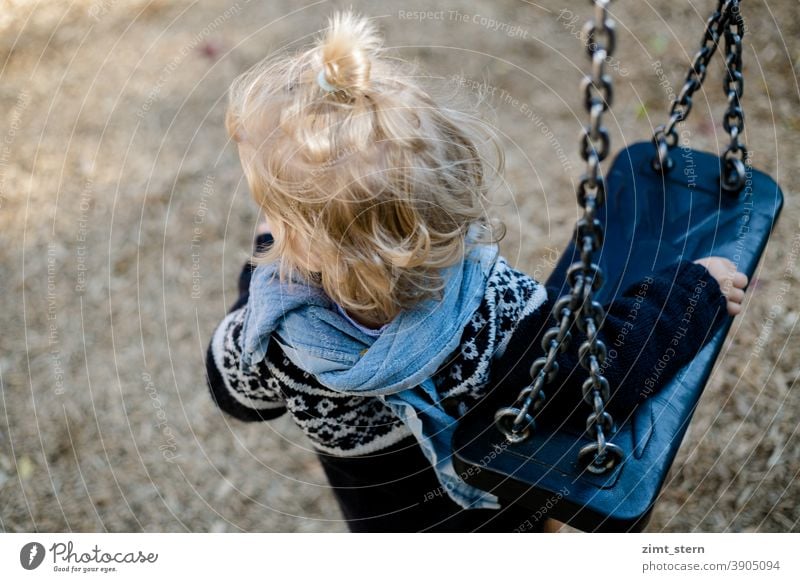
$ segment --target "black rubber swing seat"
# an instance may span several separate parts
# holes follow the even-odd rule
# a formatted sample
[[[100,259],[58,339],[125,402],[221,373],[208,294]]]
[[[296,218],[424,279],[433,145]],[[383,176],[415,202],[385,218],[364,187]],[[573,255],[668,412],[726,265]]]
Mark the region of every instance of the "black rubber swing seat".
[[[471,484],[498,495],[504,501],[517,503],[586,531],[639,531],[645,526],[733,320],[728,320],[674,379],[636,408],[630,419],[620,425],[609,440],[624,449],[624,460],[606,475],[596,475],[582,469],[577,463],[579,449],[592,441],[578,429],[561,426],[551,431],[541,424],[525,442],[510,445],[494,423],[496,404],[477,407],[460,422],[454,437],[454,461],[457,471]],[[650,166],[656,150],[650,141],[632,145],[617,156],[607,176],[607,201],[598,213],[606,235],[596,260],[605,274],[605,283],[595,296],[603,304],[657,269],[666,268],[682,258],[691,260],[714,254],[730,258],[751,280],[783,204],[783,192],[773,179],[760,171],[748,170],[746,186],[737,196],[719,189],[720,157],[690,149],[674,148],[674,168],[664,176]],[[565,280],[567,268],[580,258],[573,242],[562,255],[547,284],[570,289]],[[513,399],[520,386],[508,387],[509,402]]]

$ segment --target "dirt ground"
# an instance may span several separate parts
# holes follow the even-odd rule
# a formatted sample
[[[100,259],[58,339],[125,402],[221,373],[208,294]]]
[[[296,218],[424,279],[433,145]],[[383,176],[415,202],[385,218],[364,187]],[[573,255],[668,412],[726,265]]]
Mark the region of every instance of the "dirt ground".
[[[235,297],[236,277],[248,251],[257,215],[223,126],[226,89],[233,77],[270,52],[296,48],[311,40],[333,8],[351,6],[377,18],[395,55],[420,62],[432,88],[446,89],[459,76],[466,97],[482,82],[496,93],[487,114],[502,134],[507,153],[507,185],[497,192],[498,214],[509,226],[502,251],[517,268],[538,273],[548,248],[564,248],[577,214],[573,189],[581,171],[576,135],[585,118],[577,88],[587,60],[577,36],[590,10],[587,2],[451,0],[440,13],[422,21],[413,11],[431,10],[429,1],[355,2],[96,0],[34,2],[6,0],[0,13],[0,91],[3,119],[0,163],[0,531],[345,531],[345,527],[308,442],[287,418],[258,425],[242,424],[223,415],[211,402],[203,377],[205,348],[213,329]],[[747,135],[755,166],[777,176],[787,195],[787,204],[741,315],[737,318],[647,531],[800,531],[799,345],[798,341],[800,212],[792,196],[800,183],[800,11],[796,0],[747,0],[742,6],[749,25],[745,44]],[[713,0],[615,1],[612,8],[619,30],[614,74],[617,99],[608,121],[615,149],[645,138],[665,118],[670,95],[678,91]],[[715,151],[723,141],[720,62],[717,58],[688,125],[694,147]]]

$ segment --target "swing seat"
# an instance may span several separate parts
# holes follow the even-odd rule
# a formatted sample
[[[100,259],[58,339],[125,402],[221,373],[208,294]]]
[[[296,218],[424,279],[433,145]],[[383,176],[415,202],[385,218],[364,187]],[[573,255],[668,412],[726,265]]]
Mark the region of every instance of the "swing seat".
[[[530,438],[518,444],[509,444],[493,422],[498,400],[493,397],[475,408],[459,423],[454,436],[454,462],[458,473],[472,485],[498,495],[505,504],[517,503],[544,517],[552,517],[585,531],[641,531],[647,522],[733,320],[729,317],[691,362],[656,393],[639,405],[629,419],[618,419],[619,425],[609,440],[624,449],[623,461],[606,474],[596,475],[582,469],[577,463],[579,449],[592,441],[578,428],[562,425],[559,419],[540,418]],[[596,259],[605,276],[605,283],[596,294],[597,301],[608,303],[630,286],[659,269],[675,265],[679,259],[692,260],[715,254],[731,259],[751,280],[783,204],[783,193],[772,177],[751,169],[744,189],[736,196],[719,189],[720,158],[713,154],[676,147],[673,157],[674,168],[664,176],[650,166],[656,151],[651,142],[636,143],[618,154],[607,176],[607,201],[598,213],[606,235]],[[565,250],[547,283],[567,291],[566,270],[580,258],[573,241]],[[512,401],[520,386],[496,387],[507,401]]]

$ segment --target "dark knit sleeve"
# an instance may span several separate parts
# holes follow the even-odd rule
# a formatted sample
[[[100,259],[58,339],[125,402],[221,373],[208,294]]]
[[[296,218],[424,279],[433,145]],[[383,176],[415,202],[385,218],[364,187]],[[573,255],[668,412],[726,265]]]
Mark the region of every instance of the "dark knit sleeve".
[[[611,397],[605,408],[616,418],[623,418],[639,403],[659,390],[683,367],[687,364],[713,335],[727,316],[726,301],[717,282],[703,266],[682,260],[678,265],[657,272],[630,287],[605,308],[606,316],[598,336],[607,346],[607,357],[602,369],[611,387]],[[520,321],[506,351],[493,367],[493,377],[502,379],[505,385],[522,387],[530,383],[529,370],[533,360],[542,355],[541,340],[543,333],[556,323],[551,312],[545,324],[540,312]],[[577,349],[587,337],[573,326],[570,348],[558,356],[559,372],[555,383],[546,387],[547,413],[567,418],[573,415],[580,423],[589,407],[583,403],[581,387],[589,373],[578,362]],[[541,309],[550,312],[563,289],[547,288],[548,299]]]
[[[206,355],[206,368],[208,384],[212,398],[218,407],[235,418],[245,421],[269,420],[278,417],[286,411],[279,381],[271,371],[271,358],[280,357],[273,350],[267,354],[266,358],[249,369],[240,370],[239,365],[242,349],[242,326],[247,313],[250,281],[255,266],[248,260],[239,276],[239,296],[228,314],[217,327],[212,336]],[[272,243],[272,236],[267,234],[259,236],[256,240],[256,250],[264,250],[265,246]],[[271,342],[271,347],[276,346],[275,342]]]

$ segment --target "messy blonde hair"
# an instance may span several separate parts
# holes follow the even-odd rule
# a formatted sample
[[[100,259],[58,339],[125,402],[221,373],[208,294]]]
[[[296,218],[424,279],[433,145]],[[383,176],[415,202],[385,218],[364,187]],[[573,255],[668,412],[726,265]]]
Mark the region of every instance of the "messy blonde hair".
[[[470,225],[478,223],[486,235],[476,243],[497,242],[503,227],[486,218],[487,170],[501,173],[504,158],[494,133],[475,115],[441,107],[416,82],[408,63],[384,57],[380,38],[372,21],[349,12],[333,14],[327,29],[312,48],[287,57],[269,58],[234,80],[226,122],[229,135],[239,143],[242,162],[252,194],[273,227],[275,242],[256,262],[280,261],[281,279],[297,274],[320,284],[331,299],[363,321],[381,324],[426,298],[440,296],[445,284],[439,271],[463,259],[471,240],[465,238]],[[487,164],[480,152],[487,144],[495,155],[494,164]]]

